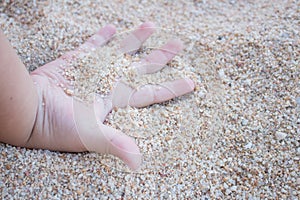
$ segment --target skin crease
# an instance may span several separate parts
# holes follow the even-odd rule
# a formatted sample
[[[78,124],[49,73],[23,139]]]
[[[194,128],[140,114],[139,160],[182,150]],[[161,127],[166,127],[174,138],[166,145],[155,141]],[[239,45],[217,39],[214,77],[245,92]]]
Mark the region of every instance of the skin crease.
[[[2,32],[0,32],[0,87],[2,94],[0,98],[0,141],[5,143],[28,148],[37,148],[70,152],[92,151],[100,153],[108,153],[116,156],[123,160],[130,168],[137,169],[141,163],[142,155],[133,139],[120,131],[102,124],[108,113],[115,107],[123,107],[128,105],[136,107],[142,107],[162,102],[193,91],[195,86],[191,79],[181,79],[159,84],[161,86],[146,85],[139,90],[130,87],[121,82],[117,83],[110,96],[104,99],[96,96],[97,100],[94,105],[89,105],[77,100],[66,94],[61,86],[71,89],[70,84],[56,68],[63,69],[67,62],[83,53],[81,49],[93,49],[105,44],[115,33],[115,28],[110,24],[101,29],[78,49],[67,53],[61,57],[35,70],[29,75],[25,67],[12,48]],[[180,40],[171,40],[160,49],[154,51],[143,59],[141,63],[133,63],[140,74],[147,74],[157,72],[178,53],[184,48]],[[121,43],[121,52],[126,53],[134,53],[155,30],[155,25],[151,22],[146,22],[128,35]]]

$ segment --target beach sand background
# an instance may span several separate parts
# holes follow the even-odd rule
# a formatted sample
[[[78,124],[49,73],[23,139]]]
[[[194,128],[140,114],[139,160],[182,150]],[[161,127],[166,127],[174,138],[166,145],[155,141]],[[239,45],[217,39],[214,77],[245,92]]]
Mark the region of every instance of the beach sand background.
[[[185,42],[186,50],[161,72],[171,79],[177,77],[190,77],[195,81],[196,87],[194,93],[163,103],[140,109],[129,108],[113,110],[106,122],[135,138],[144,156],[143,166],[138,172],[132,172],[125,168],[120,161],[110,156],[93,153],[66,153],[25,149],[4,144],[0,144],[0,191],[2,199],[175,199],[300,199],[300,193],[300,113],[300,36],[300,1],[237,1],[231,0],[213,1],[115,1],[68,1],[58,0],[56,1],[0,1],[0,26],[11,42],[29,71],[33,70],[51,61],[82,43],[102,26],[112,22],[117,28],[119,33],[129,31],[145,21],[152,21],[161,28],[145,46],[158,47],[169,38],[177,37]]]

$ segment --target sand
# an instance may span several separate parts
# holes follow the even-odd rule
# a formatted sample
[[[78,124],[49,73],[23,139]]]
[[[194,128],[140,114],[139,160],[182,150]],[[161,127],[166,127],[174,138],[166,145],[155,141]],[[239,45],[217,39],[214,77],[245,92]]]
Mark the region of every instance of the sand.
[[[115,110],[108,116],[106,123],[134,137],[144,155],[143,167],[138,171],[133,172],[124,167],[122,162],[110,156],[93,153],[65,153],[42,150],[32,150],[0,144],[0,192],[3,199],[176,199],[300,199],[300,136],[300,62],[300,1],[294,1],[173,1],[65,1],[57,1],[23,1],[13,3],[0,1],[0,26],[11,42],[29,71],[55,59],[67,51],[75,48],[105,24],[112,23],[117,27],[119,33],[129,31],[143,22],[150,20],[155,22],[161,28],[145,46],[157,47],[171,38],[177,37],[185,41],[186,49],[154,79],[163,77],[167,80],[179,77],[190,77],[196,82],[196,90],[192,93],[164,103],[138,109],[129,107]],[[100,66],[88,61],[87,67],[96,69]]]

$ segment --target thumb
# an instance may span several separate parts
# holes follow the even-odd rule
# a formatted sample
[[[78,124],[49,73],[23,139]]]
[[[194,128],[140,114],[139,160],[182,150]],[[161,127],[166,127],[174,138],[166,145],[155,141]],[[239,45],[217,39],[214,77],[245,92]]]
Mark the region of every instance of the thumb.
[[[138,169],[141,164],[142,159],[142,155],[140,152],[138,147],[133,139],[122,132],[118,130],[111,127],[105,125],[101,125],[100,127],[101,131],[104,135],[107,141],[106,146],[107,144],[106,153],[108,153],[118,157],[126,163],[131,169],[136,170]]]
[[[130,168],[134,170],[138,169],[141,163],[142,157],[138,147],[132,138],[126,135],[120,131],[113,128],[97,122],[95,115],[92,108],[83,104],[77,101],[73,101],[74,115],[75,124],[77,132],[81,141],[88,151],[91,151],[99,153],[108,153],[118,157],[126,163]]]

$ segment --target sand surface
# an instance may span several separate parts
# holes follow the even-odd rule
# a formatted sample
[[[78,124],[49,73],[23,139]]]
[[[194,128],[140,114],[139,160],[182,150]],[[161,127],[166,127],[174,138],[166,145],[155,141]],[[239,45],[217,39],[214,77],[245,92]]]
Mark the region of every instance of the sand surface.
[[[125,132],[135,138],[144,156],[143,167],[137,172],[132,172],[125,168],[120,161],[110,156],[93,153],[65,153],[42,150],[32,150],[0,144],[0,192],[2,199],[164,199],[300,199],[300,62],[300,1],[204,1],[125,1],[121,0],[103,1],[65,1],[56,1],[0,1],[0,26],[11,42],[29,71],[33,70],[57,58],[65,52],[75,48],[105,24],[112,23],[117,27],[119,33],[131,30],[145,21],[153,21],[161,28],[145,46],[157,47],[171,38],[177,37],[185,42],[186,50],[160,73],[166,78],[189,77],[195,81],[196,87],[194,93],[163,103],[140,109],[129,108],[114,110],[108,117],[106,123]]]

